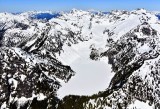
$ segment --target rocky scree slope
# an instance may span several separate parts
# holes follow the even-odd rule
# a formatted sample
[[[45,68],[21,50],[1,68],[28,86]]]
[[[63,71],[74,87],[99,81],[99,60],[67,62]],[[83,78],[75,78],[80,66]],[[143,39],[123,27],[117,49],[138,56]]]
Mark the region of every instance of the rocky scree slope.
[[[0,69],[0,105],[1,109],[28,109],[51,109],[55,108],[62,109],[110,109],[108,108],[117,109],[132,109],[139,106],[135,104],[137,100],[143,102],[147,107],[159,109],[160,107],[160,89],[159,82],[160,78],[159,67],[159,37],[160,23],[158,19],[154,14],[142,9],[129,12],[125,11],[113,11],[107,14],[100,13],[96,14],[89,12],[78,10],[73,10],[69,13],[65,13],[58,17],[49,20],[33,19],[31,18],[32,12],[17,14],[16,15],[8,13],[0,13]],[[96,61],[100,61],[102,57],[107,57],[112,67],[113,72],[115,74],[111,81],[109,86],[106,90],[91,96],[78,96],[70,95],[65,97],[61,100],[57,98],[56,93],[61,85],[61,81],[68,82],[71,77],[75,75],[75,72],[68,66],[58,60],[57,56],[62,53],[64,44],[71,48],[74,44],[86,42],[86,41],[92,40],[90,58]],[[93,43],[98,39],[103,42],[103,44]]]

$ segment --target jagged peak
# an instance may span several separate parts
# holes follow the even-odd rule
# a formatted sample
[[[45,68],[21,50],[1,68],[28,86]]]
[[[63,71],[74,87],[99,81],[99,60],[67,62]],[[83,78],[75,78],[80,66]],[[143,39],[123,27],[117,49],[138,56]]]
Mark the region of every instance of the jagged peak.
[[[115,69],[113,70],[117,75],[113,80],[110,89],[114,88],[118,90],[114,90],[102,93],[97,95],[91,98],[101,99],[97,102],[101,102],[103,99],[99,98],[100,96],[107,97],[111,100],[115,99],[124,95],[118,91],[122,88],[129,87],[131,82],[138,82],[135,80],[140,80],[140,84],[144,80],[138,75],[131,75],[135,69],[137,74],[142,74],[139,70],[140,66],[142,71],[146,68],[146,64],[149,69],[149,74],[147,78],[150,78],[150,75],[154,72],[150,72],[152,67],[145,63],[142,68],[141,66],[144,61],[153,61],[159,54],[158,49],[159,51],[159,34],[156,33],[160,30],[160,25],[154,15],[142,9],[129,12],[130,11],[119,10],[111,11],[111,14],[104,16],[97,14],[94,16],[88,11],[74,9],[69,13],[64,13],[65,16],[58,18],[54,18],[50,21],[37,20],[28,18],[26,16],[39,13],[46,13],[46,11],[33,12],[23,13],[15,15],[11,14],[11,18],[15,19],[19,22],[12,22],[12,19],[8,19],[8,21],[13,23],[12,28],[8,28],[6,32],[2,31],[3,38],[0,39],[0,44],[2,44],[0,55],[0,66],[3,70],[1,72],[5,72],[4,69],[10,71],[10,65],[12,65],[11,69],[16,67],[14,66],[19,66],[16,72],[14,68],[14,72],[23,73],[22,77],[27,73],[26,77],[31,81],[33,76],[37,78],[32,81],[37,84],[33,86],[45,87],[46,83],[54,87],[55,91],[49,89],[54,92],[59,88],[61,81],[67,82],[75,73],[75,72],[71,70],[71,64],[82,56],[83,57],[79,59],[84,59],[83,55],[79,55],[79,53],[85,54],[85,50],[89,50],[87,52],[87,62],[89,56],[97,62],[102,60],[103,62],[102,56],[110,56],[109,59],[110,63],[115,64],[111,66]],[[9,13],[5,16],[0,16],[0,22],[2,22],[2,29],[4,24],[11,25],[6,22],[5,18],[10,18]],[[12,74],[13,70],[10,75],[16,77],[10,80],[14,85],[16,80],[21,82],[21,80],[17,79],[15,73]],[[39,89],[34,88],[35,92],[37,91],[37,98],[39,94]],[[45,92],[43,95],[45,96],[46,90],[40,90],[40,92]],[[110,82],[112,77],[106,80]],[[108,102],[110,106],[115,104]],[[21,15],[24,19],[19,19]],[[31,85],[29,89],[33,90]],[[152,65],[156,67],[156,63]],[[78,49],[79,46],[83,48]],[[23,70],[19,68],[24,67]],[[123,96],[129,95],[127,91],[127,94]],[[32,97],[31,93],[28,94]],[[87,48],[83,50],[85,46]],[[92,52],[90,55],[88,52]],[[28,82],[27,84],[23,83],[28,86]],[[109,92],[110,96],[107,95]],[[106,62],[104,62],[106,67]],[[72,99],[77,99],[73,97]],[[144,102],[146,100],[143,98]],[[150,65],[153,63],[149,63]],[[155,71],[155,75],[157,75]],[[23,78],[23,80],[27,81]],[[22,99],[16,98],[20,100]]]

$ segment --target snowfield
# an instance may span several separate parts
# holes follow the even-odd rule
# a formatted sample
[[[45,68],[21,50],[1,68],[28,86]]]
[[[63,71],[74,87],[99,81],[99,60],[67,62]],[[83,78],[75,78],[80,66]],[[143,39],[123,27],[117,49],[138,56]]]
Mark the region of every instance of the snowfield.
[[[159,12],[150,12],[144,9],[139,9],[131,11],[117,10],[105,13],[103,12],[93,12],[73,9],[71,12],[55,13],[48,11],[38,11],[40,12],[33,11],[16,14],[8,13],[0,13],[0,85],[0,109],[30,109],[28,108],[37,109],[41,108],[44,109],[160,109],[160,57],[160,29]]]
[[[107,58],[104,58],[98,61],[91,60],[89,56],[90,54],[90,49],[91,41],[89,42],[85,42],[75,45],[70,46],[72,47],[65,46],[63,50],[65,51],[59,56],[59,59],[66,64],[71,66],[71,67],[76,73],[76,74],[68,83],[64,83],[57,93],[60,98],[62,98],[66,96],[67,95],[91,95],[97,93],[106,89],[106,87],[108,87],[112,77],[115,74],[111,73],[111,65],[108,64]]]

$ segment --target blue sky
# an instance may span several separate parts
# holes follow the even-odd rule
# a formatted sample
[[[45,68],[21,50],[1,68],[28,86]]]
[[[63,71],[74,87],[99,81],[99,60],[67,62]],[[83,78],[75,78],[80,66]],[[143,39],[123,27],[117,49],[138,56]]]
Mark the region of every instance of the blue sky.
[[[138,8],[144,8],[148,10],[156,10],[156,11],[160,10],[160,0],[0,0],[0,12],[19,12],[35,10],[41,10],[62,11],[68,11],[74,8],[79,9],[86,10],[93,9],[97,10],[106,11],[117,9],[132,10]]]

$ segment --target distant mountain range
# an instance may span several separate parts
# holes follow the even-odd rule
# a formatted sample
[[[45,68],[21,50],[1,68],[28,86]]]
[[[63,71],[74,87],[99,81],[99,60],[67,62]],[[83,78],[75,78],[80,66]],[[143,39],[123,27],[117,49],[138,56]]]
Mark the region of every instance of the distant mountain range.
[[[159,69],[160,63],[160,14],[147,11],[143,9],[139,9],[131,11],[127,11],[117,10],[109,12],[99,12],[85,11],[73,9],[72,11],[66,13],[40,12],[36,12],[34,11],[15,14],[9,13],[0,13],[0,84],[0,109],[160,109],[160,73]],[[63,96],[67,89],[63,89],[63,85],[69,83],[76,74],[81,72],[87,76],[87,74],[83,73],[85,70],[93,72],[97,72],[102,71],[99,66],[100,65],[111,66],[112,71],[106,70],[106,83],[102,83],[108,86],[93,95],[75,95],[71,93],[60,99],[57,93],[62,87]],[[87,69],[77,69],[86,62]],[[92,62],[96,62],[97,68],[93,68],[91,64]],[[95,83],[91,83],[98,87],[96,83],[99,81],[95,79]],[[81,81],[84,81],[84,78],[77,78]],[[93,74],[87,79],[91,78]]]

